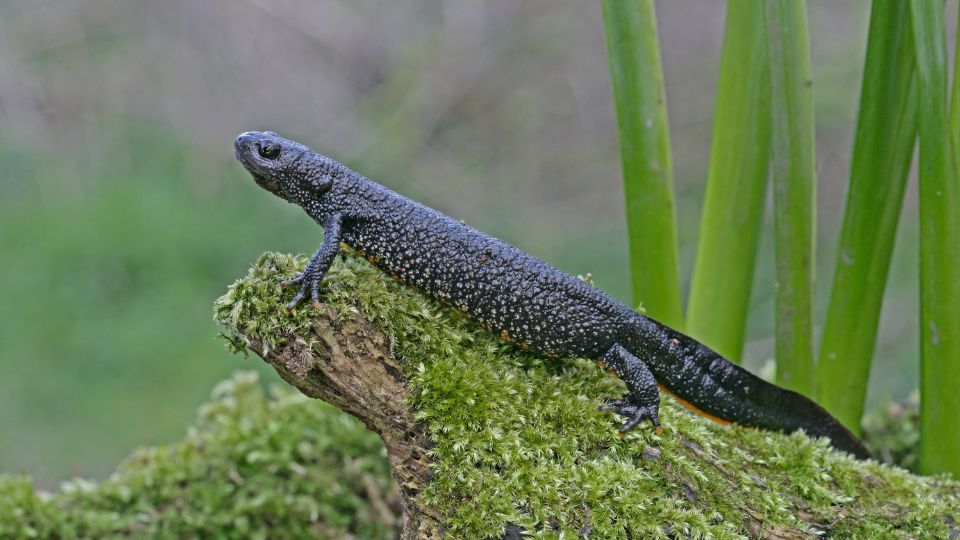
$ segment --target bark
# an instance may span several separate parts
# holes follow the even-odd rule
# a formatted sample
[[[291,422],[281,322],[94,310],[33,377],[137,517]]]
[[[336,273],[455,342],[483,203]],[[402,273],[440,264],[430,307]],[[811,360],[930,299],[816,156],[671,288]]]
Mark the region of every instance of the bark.
[[[432,444],[422,425],[418,424],[407,404],[408,382],[402,373],[398,360],[391,355],[388,335],[362,316],[344,320],[331,308],[324,306],[311,329],[317,341],[312,348],[302,339],[296,339],[278,349],[267,352],[261,340],[250,339],[250,348],[274,368],[283,379],[309,397],[324,400],[355,416],[380,436],[385,444],[393,476],[400,488],[403,500],[403,539],[441,538],[440,515],[436,510],[422,505],[417,497],[431,479],[430,459],[427,452]]]

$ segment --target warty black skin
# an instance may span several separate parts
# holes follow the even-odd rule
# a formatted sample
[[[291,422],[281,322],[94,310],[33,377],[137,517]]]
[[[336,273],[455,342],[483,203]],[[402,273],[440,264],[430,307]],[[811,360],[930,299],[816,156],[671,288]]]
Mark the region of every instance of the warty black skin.
[[[810,435],[828,437],[834,447],[864,459],[870,456],[861,442],[820,406],[805,397],[762,380],[693,339],[631,309],[604,292],[520,250],[441,213],[402,196],[324,156],[272,132],[246,132],[235,140],[236,156],[261,187],[302,208],[326,230],[323,244],[311,259],[305,271],[283,285],[299,285],[299,292],[287,309],[292,309],[308,295],[317,302],[320,283],[343,241],[389,275],[459,309],[506,340],[551,357],[589,357],[625,381],[628,391],[621,399],[609,399],[602,408],[626,417],[621,434],[648,419],[658,430],[659,385],[715,420],[785,432],[803,429]]]

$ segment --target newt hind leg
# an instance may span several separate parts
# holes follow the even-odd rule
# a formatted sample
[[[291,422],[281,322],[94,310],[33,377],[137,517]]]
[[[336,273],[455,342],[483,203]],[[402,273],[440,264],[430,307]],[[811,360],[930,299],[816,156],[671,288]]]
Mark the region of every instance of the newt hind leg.
[[[603,411],[610,411],[627,418],[626,423],[618,430],[621,435],[644,421],[649,420],[658,433],[662,430],[658,414],[660,399],[658,386],[656,381],[646,364],[619,344],[615,344],[601,358],[598,363],[611,371],[626,383],[628,391],[619,399],[606,398],[605,403],[599,409]]]

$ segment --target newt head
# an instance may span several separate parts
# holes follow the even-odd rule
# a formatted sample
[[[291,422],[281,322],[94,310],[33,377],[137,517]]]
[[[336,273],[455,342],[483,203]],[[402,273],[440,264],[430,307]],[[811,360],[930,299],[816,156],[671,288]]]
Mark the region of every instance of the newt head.
[[[259,186],[288,201],[302,206],[330,190],[333,184],[333,178],[328,167],[323,166],[331,161],[299,143],[286,139],[271,131],[260,132],[250,131],[240,134],[235,141],[235,154],[237,158],[250,173]]]

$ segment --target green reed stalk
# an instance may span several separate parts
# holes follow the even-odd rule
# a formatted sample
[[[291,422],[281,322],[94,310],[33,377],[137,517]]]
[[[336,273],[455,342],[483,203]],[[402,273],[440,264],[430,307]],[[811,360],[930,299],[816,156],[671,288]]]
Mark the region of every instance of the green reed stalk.
[[[688,304],[687,329],[689,333],[729,359],[739,362],[743,349],[758,242],[762,225],[770,143],[770,78],[767,57],[764,13],[753,0],[729,0],[717,91],[709,170],[697,253]]]
[[[812,84],[805,3],[798,0],[768,0],[765,4],[766,9],[768,50],[771,75],[772,147],[772,171],[774,194],[777,281],[776,302],[776,336],[777,384],[808,395],[812,393],[814,368],[812,348],[814,269],[814,202],[815,182]]]
[[[924,0],[910,0],[918,86],[920,155],[919,160],[920,189],[921,369],[921,402],[920,419],[921,437],[919,457],[921,472],[951,472],[960,476],[960,430],[957,423],[960,410],[960,210],[960,181],[958,177],[947,106],[947,63],[943,2]]]
[[[855,433],[859,432],[889,266],[916,136],[916,86],[914,82],[914,51],[910,26],[903,22],[909,20],[909,4],[901,2],[874,1],[872,10],[860,105],[853,149],[849,187],[835,266],[834,278],[817,367],[817,390],[819,402]]]
[[[960,75],[960,47],[960,39],[957,39],[955,46],[954,78],[953,83],[951,103],[951,132],[953,136],[953,146],[956,163],[960,168],[960,83]],[[960,29],[960,9],[958,9],[958,24],[957,28]]]
[[[633,297],[636,304],[642,304],[649,315],[673,327],[681,328],[683,320],[679,284],[673,177],[667,113],[653,0],[601,0],[612,83],[618,121],[625,192]]]

